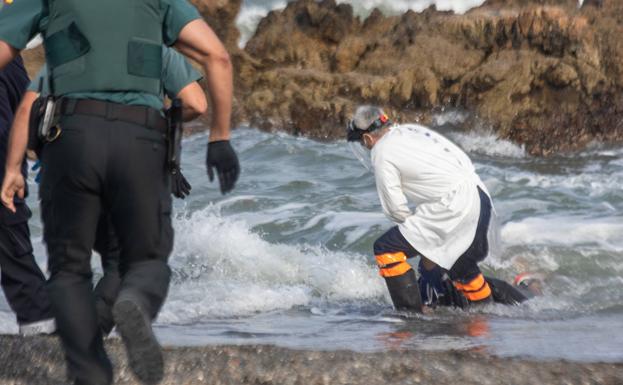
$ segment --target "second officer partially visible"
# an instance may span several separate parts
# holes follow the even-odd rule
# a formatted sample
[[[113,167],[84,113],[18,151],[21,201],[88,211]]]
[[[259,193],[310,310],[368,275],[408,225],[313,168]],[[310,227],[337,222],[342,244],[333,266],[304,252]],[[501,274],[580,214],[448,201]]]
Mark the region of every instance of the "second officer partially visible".
[[[229,142],[232,95],[232,65],[224,46],[187,0],[136,0],[130,3],[124,0],[93,1],[75,0],[17,0],[4,7],[0,14],[0,69],[9,63],[36,33],[42,32],[50,74],[52,97],[45,102],[49,107],[41,120],[40,134],[46,142],[42,152],[43,169],[40,192],[45,241],[48,249],[50,276],[48,289],[60,336],[65,350],[70,375],[76,384],[108,384],[112,382],[112,367],[104,349],[92,295],[90,256],[102,207],[107,207],[121,244],[120,268],[123,276],[121,290],[113,309],[114,318],[127,350],[131,368],[143,383],[157,383],[163,378],[163,355],[150,326],[166,297],[171,274],[166,261],[172,249],[171,202],[167,162],[166,121],[159,112],[162,108],[161,88],[162,44],[173,45],[186,55],[201,63],[206,75],[213,111],[207,158],[208,173],[212,177],[215,168],[223,192],[231,191],[239,175],[238,159]],[[13,194],[23,195],[24,186],[19,177],[22,154],[13,154],[27,138],[27,133],[15,132],[16,139],[8,158],[21,160],[7,166],[2,202],[11,207]]]
[[[118,240],[110,221],[107,208],[103,205],[103,211],[97,229],[94,250],[100,254],[104,274],[94,288],[94,294],[99,323],[104,335],[108,335],[112,331],[114,324],[112,313],[112,307],[116,299],[121,281],[118,267],[120,249]],[[184,57],[172,48],[164,47],[162,54],[163,59],[162,74],[162,93],[171,101],[176,99],[180,100],[183,107],[181,114],[184,121],[191,121],[205,113],[207,109],[207,103],[205,94],[199,83],[202,77]],[[40,96],[44,98],[50,93],[48,85],[49,81],[47,65],[46,64],[32,80],[17,110],[15,122],[10,130],[26,130],[34,101]],[[182,174],[181,170],[177,169],[172,175],[171,187],[173,196],[184,199],[190,192],[191,186]],[[43,293],[42,298],[33,299],[47,302],[47,293]],[[169,108],[169,117],[174,113]],[[2,206],[0,209],[9,210]]]

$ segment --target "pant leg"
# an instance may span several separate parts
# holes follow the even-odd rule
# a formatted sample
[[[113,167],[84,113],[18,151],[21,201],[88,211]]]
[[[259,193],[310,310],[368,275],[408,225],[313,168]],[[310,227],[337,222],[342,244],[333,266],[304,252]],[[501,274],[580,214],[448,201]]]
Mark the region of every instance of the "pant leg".
[[[406,310],[422,312],[422,300],[415,272],[406,260],[419,254],[402,235],[397,227],[393,227],[374,242],[374,253],[380,270],[380,274],[384,277],[393,303],[397,310]]]
[[[53,318],[47,293],[45,289],[46,279],[35,260],[30,239],[30,232],[27,222],[29,215],[28,209],[25,204],[17,205],[18,212],[14,214],[10,213],[5,207],[1,207],[2,215],[0,215],[0,260],[1,284],[9,305],[15,313],[19,324],[26,324]]]
[[[106,187],[107,205],[110,209],[111,217],[121,245],[120,268],[122,279],[120,295],[126,291],[130,292],[139,297],[145,310],[151,317],[155,318],[166,297],[170,278],[170,270],[166,262],[173,246],[173,233],[171,218],[170,178],[165,168],[166,156],[165,134],[139,126],[125,123],[121,123],[116,127],[113,156],[110,160],[110,175]]]
[[[96,228],[100,213],[100,189],[105,170],[108,145],[106,128],[85,117],[75,116],[61,119],[62,134],[57,140],[46,145],[42,154],[43,169],[40,191],[44,237],[48,251],[51,276],[48,282],[48,291],[57,323],[57,329],[65,351],[70,376],[78,383],[91,384],[108,384],[112,382],[112,366],[103,347],[102,335],[98,323],[92,288],[92,275],[90,263]]]
[[[474,240],[468,249],[461,256],[448,272],[449,276],[455,283],[455,287],[471,302],[475,302],[488,301],[491,297],[491,289],[477,264],[485,259],[489,252],[489,248],[487,236],[490,223],[492,206],[490,198],[478,187],[481,205],[481,211]]]
[[[94,293],[99,324],[101,329],[105,335],[109,334],[112,330],[114,326],[114,322],[112,312],[112,308],[119,292],[121,284],[121,279],[119,271],[119,260],[121,249],[110,218],[107,212],[103,212],[100,218],[97,228],[94,250],[100,254],[103,271],[103,276],[95,286]]]

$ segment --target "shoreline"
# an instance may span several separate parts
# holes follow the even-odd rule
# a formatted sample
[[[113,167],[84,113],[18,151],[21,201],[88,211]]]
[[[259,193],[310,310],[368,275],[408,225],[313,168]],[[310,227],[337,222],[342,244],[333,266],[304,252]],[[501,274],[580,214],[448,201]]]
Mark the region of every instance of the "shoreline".
[[[165,378],[161,384],[209,384],[213,385],[238,384],[370,384],[446,384],[459,382],[465,384],[623,384],[623,363],[585,363],[560,360],[545,361],[517,358],[500,358],[478,351],[404,351],[398,350],[381,353],[360,353],[349,351],[320,351],[298,350],[262,345],[237,346],[223,345],[219,346],[184,347],[165,346]],[[65,367],[61,349],[57,337],[22,337],[11,335],[0,335],[0,384],[65,384]],[[115,368],[115,384],[137,384],[128,367],[123,346],[118,338],[106,339],[106,348]]]

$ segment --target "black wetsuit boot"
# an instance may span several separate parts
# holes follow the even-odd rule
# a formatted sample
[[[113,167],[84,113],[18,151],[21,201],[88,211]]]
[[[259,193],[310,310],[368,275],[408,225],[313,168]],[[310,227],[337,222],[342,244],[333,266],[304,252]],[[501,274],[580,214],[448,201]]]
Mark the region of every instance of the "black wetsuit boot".
[[[509,305],[516,305],[534,297],[534,295],[527,290],[522,290],[502,280],[490,277],[484,277],[491,287],[493,300],[498,303]]]
[[[402,310],[418,312],[422,312],[422,299],[416,275],[414,271],[407,261],[407,259],[417,256],[418,252],[414,249],[402,235],[397,227],[393,227],[375,241],[373,247],[376,260],[381,274],[385,279],[394,307],[398,310]]]
[[[385,278],[387,286],[395,308],[398,310],[402,310],[420,312],[422,311],[422,301],[418,283],[414,270],[410,269],[407,273],[399,276]]]
[[[51,276],[48,287],[60,337],[64,346],[70,372],[79,384],[109,384],[112,380],[112,368],[103,348],[102,335],[98,321],[91,280],[90,256],[103,206],[108,210],[121,246],[120,265],[122,279],[120,293],[131,292],[140,302],[141,310],[153,318],[158,312],[166,297],[170,276],[167,260],[172,248],[173,235],[171,220],[170,178],[165,169],[166,157],[165,126],[157,122],[151,125],[131,123],[115,117],[146,117],[147,113],[128,113],[122,109],[128,107],[105,103],[106,117],[97,116],[89,111],[93,105],[92,101],[87,108],[80,108],[80,102],[71,108],[64,109],[60,124],[62,132],[59,138],[44,147],[42,178],[40,191],[45,240],[48,248]]]

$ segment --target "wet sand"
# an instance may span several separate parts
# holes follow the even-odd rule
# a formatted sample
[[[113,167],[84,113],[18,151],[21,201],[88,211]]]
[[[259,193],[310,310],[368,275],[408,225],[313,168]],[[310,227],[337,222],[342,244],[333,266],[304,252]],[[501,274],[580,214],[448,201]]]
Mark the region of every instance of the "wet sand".
[[[510,359],[493,357],[483,352],[473,351],[424,352],[416,351],[394,351],[382,353],[358,353],[347,351],[302,351],[269,346],[205,346],[201,347],[165,347],[166,375],[163,384],[202,384],[219,385],[242,384],[282,385],[347,384],[482,384],[601,384],[616,385],[623,384],[623,363],[579,363],[563,361],[537,361],[526,359]],[[16,336],[0,336],[0,384],[66,384],[64,358],[56,337],[39,337],[23,338]],[[117,338],[107,339],[106,347],[112,358],[115,369],[115,384],[137,384],[126,364],[125,351]]]

